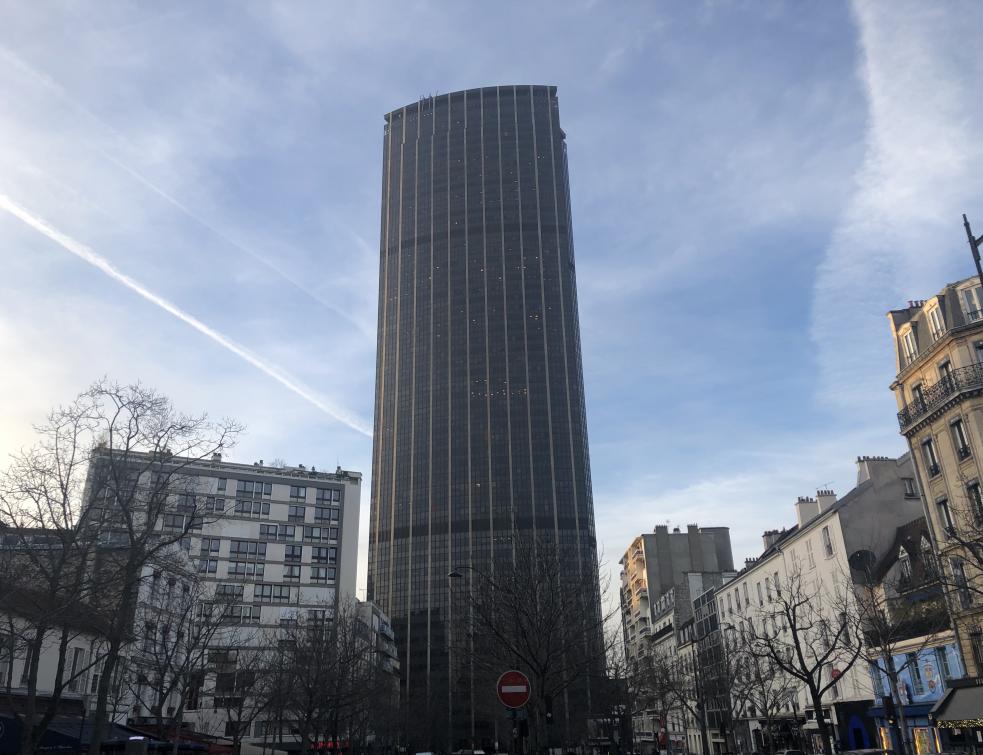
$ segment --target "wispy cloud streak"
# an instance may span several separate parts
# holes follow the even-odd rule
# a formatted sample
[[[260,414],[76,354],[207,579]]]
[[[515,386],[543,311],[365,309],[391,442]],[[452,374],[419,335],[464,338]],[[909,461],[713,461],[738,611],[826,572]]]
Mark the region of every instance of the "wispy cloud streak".
[[[139,171],[100,148],[94,147],[95,151],[103,158],[114,165],[143,186],[229,246],[253,259],[298,289],[311,299],[355,328],[362,336],[370,336],[371,332],[365,324],[326,300],[304,283],[283,269],[264,255],[240,243],[199,215],[186,205],[156,184]],[[112,136],[115,141],[132,146],[123,134],[69,94],[67,90],[49,75],[39,70],[8,49],[0,45],[0,56],[20,71],[31,77],[47,90],[82,113]]]
[[[333,405],[289,375],[262,360],[244,347],[147,288],[141,283],[115,268],[110,262],[86,245],[59,231],[5,195],[0,194],[0,208],[121,284],[193,328],[256,368],[337,421],[366,436],[371,437],[372,432],[367,422],[348,411]]]

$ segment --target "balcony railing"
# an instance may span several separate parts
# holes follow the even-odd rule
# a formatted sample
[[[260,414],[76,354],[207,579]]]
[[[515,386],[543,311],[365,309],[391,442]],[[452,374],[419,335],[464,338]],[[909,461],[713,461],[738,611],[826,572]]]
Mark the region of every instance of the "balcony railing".
[[[983,365],[975,364],[970,366],[952,370],[949,374],[927,388],[923,388],[921,396],[905,406],[898,414],[899,424],[902,432],[923,417],[944,404],[953,396],[964,391],[983,388]]]

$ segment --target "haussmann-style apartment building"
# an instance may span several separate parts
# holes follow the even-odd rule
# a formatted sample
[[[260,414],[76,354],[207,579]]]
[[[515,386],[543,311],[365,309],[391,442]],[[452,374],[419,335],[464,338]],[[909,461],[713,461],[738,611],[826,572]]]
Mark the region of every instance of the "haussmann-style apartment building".
[[[975,276],[946,285],[930,299],[908,302],[908,306],[888,313],[896,360],[896,375],[891,387],[897,399],[899,428],[908,441],[917,473],[931,537],[939,555],[957,639],[968,676],[983,676],[983,495],[980,487],[983,482],[983,291],[979,277]],[[944,720],[948,706],[954,711],[963,706],[961,701],[973,697],[971,707],[983,712],[983,687],[953,690],[953,699],[942,704],[937,714]]]

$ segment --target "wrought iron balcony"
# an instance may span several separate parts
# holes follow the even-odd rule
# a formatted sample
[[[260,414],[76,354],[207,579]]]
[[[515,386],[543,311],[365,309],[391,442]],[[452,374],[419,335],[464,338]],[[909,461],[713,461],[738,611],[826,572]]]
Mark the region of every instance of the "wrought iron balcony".
[[[952,370],[949,374],[927,388],[923,388],[921,395],[911,403],[906,405],[898,414],[898,419],[901,430],[904,431],[916,422],[936,409],[948,402],[951,398],[964,391],[977,390],[983,389],[983,365],[975,364],[970,366]]]

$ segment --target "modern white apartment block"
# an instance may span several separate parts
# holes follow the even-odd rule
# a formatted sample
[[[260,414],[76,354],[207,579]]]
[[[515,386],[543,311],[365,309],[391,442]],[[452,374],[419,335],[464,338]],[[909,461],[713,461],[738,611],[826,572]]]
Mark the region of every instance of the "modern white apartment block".
[[[210,460],[193,463],[182,471],[182,477],[193,479],[197,501],[188,503],[186,507],[204,515],[182,543],[201,579],[215,585],[217,595],[235,598],[242,624],[273,628],[285,619],[295,617],[298,611],[323,611],[355,593],[361,474],[339,469],[332,472],[318,471],[312,467],[229,463],[216,453]],[[164,515],[162,528],[183,529],[182,501],[178,501],[174,513]]]
[[[354,601],[361,484],[361,473],[343,470],[317,471],[315,467],[232,463],[215,454],[204,460],[173,459],[160,464],[179,468],[179,482],[169,489],[167,505],[156,527],[163,533],[172,532],[187,557],[186,566],[204,585],[204,598],[222,601],[222,628],[213,639],[222,649],[208,655],[200,687],[193,690],[182,714],[183,721],[201,732],[226,737],[235,726],[245,730],[242,720],[231,720],[229,701],[248,693],[238,675],[251,673],[241,667],[246,657],[233,649],[275,645],[279,630],[302,621],[330,619],[343,601]],[[131,452],[132,465],[145,488],[155,468],[148,456]],[[380,628],[380,647],[388,647],[393,639],[385,614],[373,611],[368,624]],[[131,701],[125,712],[127,721],[142,724],[152,718],[152,712]],[[153,648],[153,638],[143,637],[130,651],[132,666],[152,663],[141,657],[142,645]],[[141,607],[156,587],[157,574],[145,573],[140,600]],[[250,721],[245,741],[261,739],[267,726],[263,720]],[[163,575],[179,601],[182,579]],[[152,625],[137,614],[136,634],[147,633]],[[162,713],[173,716],[173,705]],[[92,469],[100,469],[96,458]],[[164,616],[156,624],[165,625]]]

